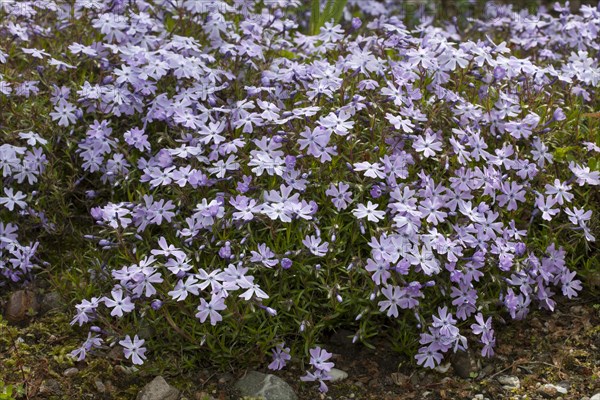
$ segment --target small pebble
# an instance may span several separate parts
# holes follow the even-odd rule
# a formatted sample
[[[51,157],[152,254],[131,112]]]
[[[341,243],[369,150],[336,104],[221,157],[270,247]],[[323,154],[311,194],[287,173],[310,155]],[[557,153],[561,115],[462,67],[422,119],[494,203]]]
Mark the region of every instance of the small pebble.
[[[79,371],[77,368],[73,367],[71,368],[69,368],[63,372],[63,375],[66,377],[71,377],[77,374]]]
[[[97,391],[100,393],[105,393],[106,391],[106,387],[103,382],[99,379],[97,379],[94,381]]]
[[[503,388],[507,390],[518,389],[520,388],[520,382],[519,378],[515,376],[503,375],[497,378],[498,382],[503,385]]]
[[[331,380],[329,381],[333,382],[340,381],[345,379],[348,377],[348,373],[346,373],[346,372],[336,368],[332,368],[329,372],[330,377],[331,375]]]
[[[43,381],[39,389],[39,394],[46,395],[60,395],[62,391],[59,382],[53,379],[49,379],[44,381]]]

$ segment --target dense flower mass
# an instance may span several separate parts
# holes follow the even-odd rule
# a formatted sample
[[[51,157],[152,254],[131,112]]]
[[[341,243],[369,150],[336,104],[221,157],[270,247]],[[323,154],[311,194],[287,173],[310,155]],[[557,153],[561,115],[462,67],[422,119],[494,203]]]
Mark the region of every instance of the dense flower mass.
[[[356,340],[366,340],[374,325],[396,320],[413,332],[416,363],[433,369],[448,352],[463,351],[477,337],[483,356],[493,356],[495,340],[492,318],[499,304],[513,319],[523,319],[532,305],[553,311],[558,293],[571,298],[583,289],[563,244],[565,234],[593,243],[597,224],[589,202],[589,188],[600,184],[597,158],[600,149],[587,125],[579,123],[581,111],[597,107],[600,10],[584,5],[576,14],[559,5],[532,15],[504,6],[489,7],[483,20],[472,20],[467,34],[426,17],[411,29],[403,22],[401,2],[350,0],[340,23],[326,21],[317,35],[309,35],[302,1],[291,0],[257,2],[76,0],[73,4],[45,1],[0,3],[0,63],[23,73],[0,72],[0,107],[38,101],[48,103],[48,131],[10,133],[0,148],[2,179],[0,237],[0,274],[11,281],[23,280],[30,273],[37,244],[18,242],[18,225],[27,216],[44,222],[44,212],[28,205],[37,197],[34,188],[47,165],[45,147],[69,146],[68,161],[94,187],[85,192],[97,229],[89,238],[100,246],[93,256],[102,267],[96,272],[97,294],[77,304],[73,323],[112,326],[110,332],[98,328],[73,355],[80,359],[103,346],[99,333],[120,344],[133,364],[143,364],[153,339],[138,337],[134,321],[177,333],[182,339],[223,351],[233,343],[273,351],[272,369],[280,369],[309,342],[311,371],[302,380],[317,381],[325,392],[331,354],[315,345],[323,331],[356,316]],[[105,322],[112,317],[124,322],[116,326]]]

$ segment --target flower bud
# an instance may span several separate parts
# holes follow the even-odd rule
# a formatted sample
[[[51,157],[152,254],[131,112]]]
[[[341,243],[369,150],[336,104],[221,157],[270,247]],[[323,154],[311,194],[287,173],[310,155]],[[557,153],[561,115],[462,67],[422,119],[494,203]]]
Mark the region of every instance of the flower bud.
[[[291,268],[291,267],[293,263],[289,258],[282,258],[280,262],[282,268],[287,270],[287,269]]]
[[[382,192],[381,188],[377,185],[373,185],[370,191],[371,196],[375,199],[379,198],[382,194]]]
[[[160,300],[156,299],[151,302],[151,308],[156,311],[157,310],[159,310],[162,306],[163,302]]]

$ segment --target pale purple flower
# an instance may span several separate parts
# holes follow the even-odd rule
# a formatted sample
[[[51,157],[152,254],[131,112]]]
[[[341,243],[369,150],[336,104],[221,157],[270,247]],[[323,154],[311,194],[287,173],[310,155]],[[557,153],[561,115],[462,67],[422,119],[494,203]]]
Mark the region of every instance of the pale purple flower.
[[[146,358],[145,353],[147,350],[143,345],[145,342],[145,340],[138,338],[137,334],[132,341],[131,336],[127,335],[124,340],[119,341],[119,343],[123,348],[124,355],[127,359],[131,359],[134,364],[139,365],[143,364],[143,363]]]
[[[111,292],[112,298],[106,297],[102,299],[104,303],[107,307],[112,308],[110,315],[118,317],[122,317],[124,313],[128,313],[134,310],[135,306],[131,301],[130,297],[128,296],[123,297],[123,291],[120,289],[116,289]]]
[[[199,319],[201,323],[204,323],[209,316],[211,325],[215,325],[223,319],[220,313],[218,312],[227,309],[224,298],[220,296],[213,296],[209,302],[202,298],[200,300],[200,304],[198,307],[198,312],[195,316]]]
[[[4,192],[5,196],[0,196],[0,205],[4,205],[9,211],[13,211],[16,205],[17,206],[22,209],[26,207],[27,203],[23,201],[27,196],[20,191],[14,193],[13,188],[5,187]]]
[[[425,136],[418,136],[416,140],[413,143],[413,148],[418,152],[422,153],[425,158],[433,157],[438,152],[442,150],[442,143],[437,139],[435,134],[429,130],[425,131]]]
[[[320,257],[327,255],[328,250],[329,242],[322,242],[320,237],[312,235],[307,235],[302,242],[309,250],[313,255]]]
[[[75,123],[77,118],[75,114],[76,109],[77,108],[70,103],[62,99],[55,107],[53,112],[49,113],[53,121],[58,121],[58,126],[66,127],[70,125]]]
[[[273,356],[273,360],[268,366],[269,369],[274,370],[280,370],[284,368],[287,360],[288,362],[291,358],[290,354],[290,348],[284,346],[284,344],[279,344],[272,350]]]
[[[334,367],[334,363],[326,361],[332,357],[332,353],[330,353],[318,346],[309,350],[311,358],[310,359],[310,363],[315,369],[324,371],[328,372]]]
[[[360,219],[367,218],[368,221],[374,222],[378,222],[385,217],[385,211],[377,210],[378,206],[377,204],[374,204],[369,200],[366,206],[363,204],[358,204],[356,209],[353,210],[352,213],[356,218]]]
[[[331,197],[332,197],[332,201],[337,210],[343,210],[347,208],[349,203],[352,201],[352,194],[348,191],[349,185],[343,182],[340,182],[337,187],[332,183],[326,191],[326,194]]]

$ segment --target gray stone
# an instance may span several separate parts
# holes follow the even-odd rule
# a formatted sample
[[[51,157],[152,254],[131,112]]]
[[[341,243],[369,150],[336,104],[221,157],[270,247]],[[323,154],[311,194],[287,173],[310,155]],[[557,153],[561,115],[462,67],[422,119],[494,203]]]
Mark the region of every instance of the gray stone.
[[[265,374],[255,371],[250,371],[235,384],[235,388],[239,391],[242,396],[257,397],[264,397],[265,400],[297,400],[297,396],[289,385],[285,381],[278,377],[270,374]]]
[[[218,379],[218,383],[221,384],[225,384],[233,380],[234,378],[232,374],[230,373],[225,373],[221,375],[220,375]]]
[[[77,368],[73,367],[71,368],[69,368],[63,372],[63,375],[66,377],[71,377],[76,375],[79,371]]]
[[[444,363],[446,364],[441,364],[435,367],[434,369],[435,371],[440,373],[443,374],[447,373],[450,369],[451,365],[451,363]]]
[[[593,395],[590,399],[591,400],[600,400],[600,393],[597,393]]]
[[[53,379],[49,379],[43,381],[39,389],[39,394],[48,396],[51,395],[58,396],[62,394],[62,390],[59,382]]]
[[[25,322],[31,315],[31,313],[36,313],[40,309],[34,292],[30,290],[18,290],[11,294],[6,306],[5,315],[8,322],[15,323]]]
[[[467,351],[462,351],[454,354],[450,361],[454,370],[455,374],[464,379],[470,378],[476,376],[480,368],[480,366],[476,358],[471,352]]]
[[[43,315],[51,311],[58,311],[64,308],[64,303],[61,296],[56,292],[50,292],[43,295],[40,308]]]
[[[177,400],[179,397],[179,390],[169,385],[162,376],[157,376],[140,391],[137,396],[135,400]]]
[[[410,377],[404,374],[396,372],[391,374],[391,378],[394,384],[398,386],[403,386],[407,384],[410,380]]]
[[[98,392],[101,393],[105,393],[107,390],[106,385],[100,379],[96,379],[94,382],[95,385]]]
[[[567,394],[568,390],[561,386],[556,385],[552,384],[544,384],[539,387],[538,387],[536,391],[544,397],[547,398],[554,398],[562,394]]]
[[[518,389],[520,388],[520,381],[518,377],[514,376],[504,375],[500,375],[497,379],[499,383],[503,385],[503,388],[507,390]]]
[[[329,372],[329,374],[331,378],[330,382],[334,382],[343,380],[347,378],[348,377],[348,373],[346,373],[346,372],[336,368],[332,368]]]

